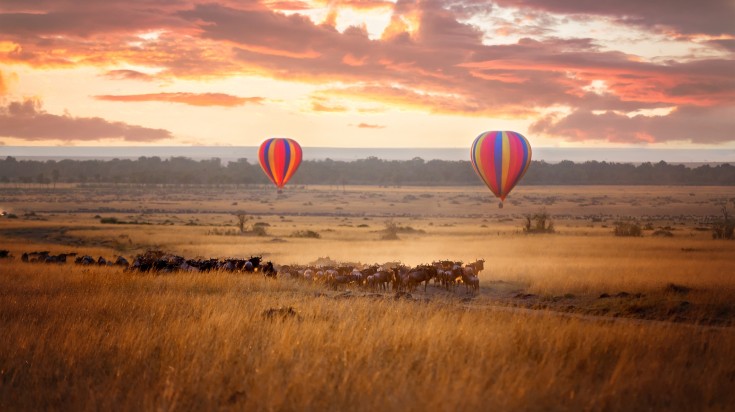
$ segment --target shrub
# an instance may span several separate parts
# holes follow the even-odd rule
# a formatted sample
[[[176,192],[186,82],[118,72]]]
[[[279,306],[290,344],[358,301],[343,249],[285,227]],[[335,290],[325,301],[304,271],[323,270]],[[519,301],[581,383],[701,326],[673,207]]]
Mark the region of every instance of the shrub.
[[[312,238],[317,239],[321,238],[321,235],[317,232],[310,230],[301,230],[299,231],[294,231],[291,235],[291,237],[298,238]]]
[[[251,231],[249,232],[253,234],[253,235],[261,237],[269,235],[268,234],[265,226],[257,225],[253,227]]]
[[[392,222],[386,222],[385,227],[380,238],[382,240],[399,240],[398,233],[399,228],[396,223]]]
[[[523,227],[524,233],[536,234],[543,233],[554,233],[555,230],[553,222],[550,217],[546,211],[542,211],[533,215],[525,215],[525,221]]]
[[[615,223],[614,232],[615,236],[632,237],[638,237],[642,236],[642,227],[636,222],[632,222],[620,221]]]
[[[118,219],[115,217],[103,217],[105,218],[100,218],[100,223],[105,224],[115,224],[120,223]]]
[[[661,228],[663,229],[659,229],[653,232],[652,236],[665,237],[672,237],[675,235],[669,230],[665,229]]]

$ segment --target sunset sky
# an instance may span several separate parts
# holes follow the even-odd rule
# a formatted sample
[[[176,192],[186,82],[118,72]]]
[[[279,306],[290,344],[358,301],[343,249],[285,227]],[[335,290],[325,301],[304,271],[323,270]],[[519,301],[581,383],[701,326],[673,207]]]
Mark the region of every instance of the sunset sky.
[[[292,137],[305,146],[370,147],[466,147],[484,130],[514,130],[525,135],[534,146],[579,147],[609,147],[735,148],[735,0],[652,0],[580,1],[565,0],[425,1],[336,0],[332,1],[138,0],[0,0],[0,145],[218,145],[255,146],[268,136]]]

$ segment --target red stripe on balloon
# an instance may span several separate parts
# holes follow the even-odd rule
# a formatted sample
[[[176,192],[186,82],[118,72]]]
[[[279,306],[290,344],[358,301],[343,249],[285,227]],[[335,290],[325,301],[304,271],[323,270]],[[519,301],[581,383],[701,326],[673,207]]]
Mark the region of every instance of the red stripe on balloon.
[[[482,139],[481,145],[480,162],[482,162],[485,175],[485,180],[488,182],[490,190],[499,197],[499,188],[497,184],[497,177],[495,163],[497,155],[495,148],[495,140],[496,138],[495,133],[485,133]]]

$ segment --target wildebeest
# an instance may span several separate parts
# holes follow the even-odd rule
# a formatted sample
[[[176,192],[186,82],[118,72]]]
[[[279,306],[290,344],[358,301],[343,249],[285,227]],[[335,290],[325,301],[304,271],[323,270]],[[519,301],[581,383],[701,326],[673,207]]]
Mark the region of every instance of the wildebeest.
[[[483,259],[479,259],[474,262],[467,264],[467,266],[471,267],[474,271],[475,276],[479,276],[479,272],[483,270],[484,270],[484,264],[485,260]]]
[[[276,278],[277,274],[277,272],[274,267],[273,263],[269,260],[266,264],[262,266],[262,270],[264,277],[269,278],[267,277]]]
[[[420,265],[408,272],[408,282],[407,284],[408,288],[412,290],[416,288],[420,283],[424,282],[424,291],[425,293],[429,281],[437,275],[437,270],[435,266],[429,265]]]
[[[388,290],[388,286],[393,279],[394,273],[389,270],[382,269],[374,274],[375,283],[379,289],[387,291]]]
[[[90,256],[88,255],[84,255],[82,256],[78,256],[75,260],[75,264],[86,265],[90,265],[95,263],[94,259]]]
[[[129,263],[127,259],[126,259],[122,256],[118,256],[114,263],[114,265],[118,266],[127,267],[129,266]]]
[[[479,278],[475,274],[473,267],[468,265],[462,270],[462,280],[466,287],[467,294],[471,291],[474,293],[479,291]]]

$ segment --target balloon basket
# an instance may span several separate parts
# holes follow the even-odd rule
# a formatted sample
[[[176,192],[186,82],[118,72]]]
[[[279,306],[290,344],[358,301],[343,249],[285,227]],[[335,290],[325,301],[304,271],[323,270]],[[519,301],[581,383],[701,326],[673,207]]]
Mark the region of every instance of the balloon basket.
[[[503,203],[501,200],[498,204],[498,208],[501,209],[503,209]]]

